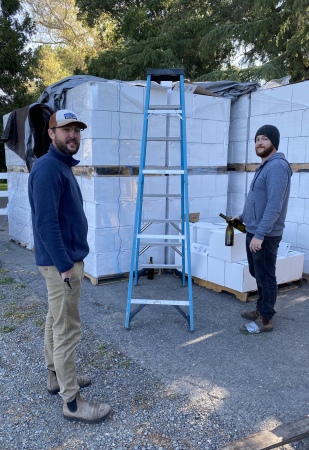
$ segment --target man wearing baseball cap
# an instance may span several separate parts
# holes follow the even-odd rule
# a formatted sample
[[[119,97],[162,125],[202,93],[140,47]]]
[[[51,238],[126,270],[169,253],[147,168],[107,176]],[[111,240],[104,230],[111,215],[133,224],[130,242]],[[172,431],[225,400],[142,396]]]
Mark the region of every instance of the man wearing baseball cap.
[[[44,346],[46,366],[48,370],[47,389],[50,394],[59,394],[63,400],[63,414],[66,419],[94,423],[102,421],[110,413],[110,405],[103,403],[93,403],[83,399],[79,393],[80,389],[92,384],[89,375],[76,376],[76,347],[81,335],[81,324],[79,310],[81,286],[84,274],[84,259],[89,252],[87,240],[88,223],[83,208],[83,201],[80,189],[71,169],[80,162],[72,157],[79,151],[81,131],[87,127],[72,110],[59,110],[50,117],[48,132],[51,142],[48,152],[37,160],[32,167],[29,177],[28,190],[31,209],[36,263],[46,282],[48,295],[48,312],[46,317]]]
[[[276,302],[277,296],[276,263],[278,247],[282,237],[287,210],[290,190],[290,179],[292,175],[292,170],[283,153],[278,152],[280,137],[279,129],[272,125],[262,125],[255,134],[255,152],[261,159],[262,163],[258,168],[252,181],[242,214],[236,217],[245,223],[247,232],[246,241],[246,248],[250,274],[256,278],[258,297],[255,310],[242,312],[242,317],[252,321],[240,327],[241,331],[256,333],[272,331],[273,327],[272,319],[275,313],[274,307]]]

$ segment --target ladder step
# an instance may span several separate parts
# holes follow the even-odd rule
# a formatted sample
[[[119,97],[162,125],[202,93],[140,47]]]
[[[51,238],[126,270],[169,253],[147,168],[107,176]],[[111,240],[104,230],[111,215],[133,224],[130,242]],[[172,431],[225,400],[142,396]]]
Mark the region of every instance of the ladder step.
[[[179,300],[162,300],[142,299],[131,299],[131,303],[134,304],[146,304],[151,305],[149,304],[168,305],[172,305],[187,306],[189,305],[189,301]]]
[[[181,141],[180,137],[147,137],[147,140],[150,141],[166,141],[179,142]]]
[[[182,110],[178,109],[170,109],[166,108],[164,109],[150,109],[148,110],[148,114],[159,114],[157,115],[164,114],[173,114],[178,115],[182,114]]]
[[[145,268],[164,269],[174,269],[181,268],[182,266],[182,264],[157,264],[153,263],[155,264],[142,264],[138,265],[139,270],[140,269]]]
[[[183,221],[180,219],[150,219],[145,218],[140,220],[144,223],[154,222],[152,223],[169,223],[173,222],[180,223]]]
[[[137,237],[141,239],[167,239],[172,240],[170,239],[179,240],[185,240],[185,235],[157,235],[147,234],[141,233],[143,234],[137,234]]]
[[[153,111],[154,110],[181,110],[181,106],[177,104],[178,105],[149,105],[149,110]]]
[[[180,167],[175,167],[171,166],[169,167],[151,166],[147,166],[147,168],[144,168],[142,171],[143,174],[154,174],[152,175],[159,174],[175,174],[177,175],[184,174],[184,169]]]
[[[179,246],[183,245],[179,242],[175,243],[169,242],[165,242],[149,241],[150,242],[146,241],[148,242],[142,242],[142,245],[144,245],[148,247],[155,246],[168,246],[173,247]]]
[[[160,197],[165,198],[181,198],[181,194],[144,194],[144,197],[149,197],[156,198]]]

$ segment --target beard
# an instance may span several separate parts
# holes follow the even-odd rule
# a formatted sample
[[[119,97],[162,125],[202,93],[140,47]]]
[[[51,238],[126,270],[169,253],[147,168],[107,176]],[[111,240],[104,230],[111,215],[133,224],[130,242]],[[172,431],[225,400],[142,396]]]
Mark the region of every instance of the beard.
[[[265,143],[262,147],[260,144],[257,145],[255,149],[256,151],[256,155],[261,158],[266,158],[275,150],[276,150],[273,144],[270,141],[269,145],[265,146]]]
[[[56,146],[58,150],[67,155],[74,155],[78,152],[80,144],[75,138],[68,138],[64,141],[60,140],[56,135],[55,138],[55,146]],[[70,147],[70,144],[75,144],[75,147]]]

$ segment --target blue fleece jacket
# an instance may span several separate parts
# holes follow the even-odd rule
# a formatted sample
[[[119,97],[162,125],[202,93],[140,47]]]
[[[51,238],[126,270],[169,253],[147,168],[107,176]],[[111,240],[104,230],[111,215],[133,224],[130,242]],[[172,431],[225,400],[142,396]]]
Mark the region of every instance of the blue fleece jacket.
[[[79,161],[75,160],[71,155],[65,155],[59,151],[51,144],[47,153],[36,161],[32,168],[29,176],[28,191],[31,209],[36,265],[41,266],[55,266],[60,273],[68,271],[75,263],[83,260],[89,252],[87,238],[88,224],[83,208],[83,202],[81,192],[76,179],[72,172],[72,166],[77,165]]]
[[[254,234],[255,238],[263,240],[265,236],[282,236],[284,227],[288,204],[290,189],[290,179],[292,175],[292,170],[283,153],[277,152],[258,167],[253,180],[245,203],[243,212],[240,218],[246,225],[246,230],[250,233]]]

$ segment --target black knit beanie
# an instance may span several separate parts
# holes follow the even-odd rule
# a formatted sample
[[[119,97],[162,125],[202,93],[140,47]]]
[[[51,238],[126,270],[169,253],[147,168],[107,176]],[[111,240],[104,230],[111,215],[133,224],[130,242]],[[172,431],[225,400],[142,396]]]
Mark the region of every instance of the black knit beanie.
[[[262,135],[267,136],[270,140],[276,149],[277,150],[278,150],[280,139],[280,133],[278,129],[275,126],[271,125],[262,125],[257,131],[255,135],[255,142],[257,136]]]

